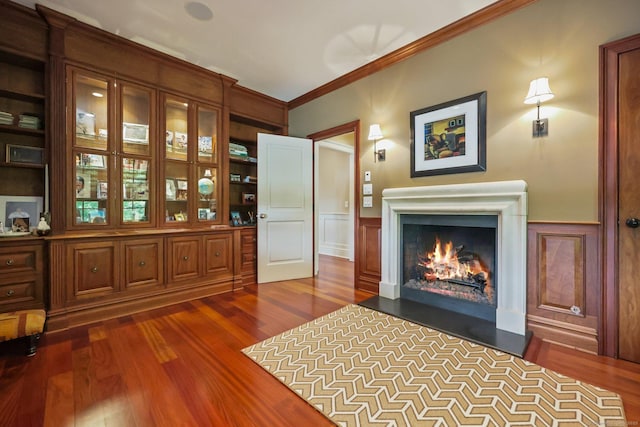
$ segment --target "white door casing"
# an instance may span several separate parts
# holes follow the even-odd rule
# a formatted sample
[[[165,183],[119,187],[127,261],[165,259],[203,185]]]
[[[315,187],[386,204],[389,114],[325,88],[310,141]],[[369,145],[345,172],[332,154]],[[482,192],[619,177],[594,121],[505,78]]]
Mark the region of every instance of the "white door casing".
[[[310,139],[298,138],[267,134],[258,134],[258,283],[262,283],[308,277],[313,276],[313,213],[312,170],[313,164],[312,143]]]

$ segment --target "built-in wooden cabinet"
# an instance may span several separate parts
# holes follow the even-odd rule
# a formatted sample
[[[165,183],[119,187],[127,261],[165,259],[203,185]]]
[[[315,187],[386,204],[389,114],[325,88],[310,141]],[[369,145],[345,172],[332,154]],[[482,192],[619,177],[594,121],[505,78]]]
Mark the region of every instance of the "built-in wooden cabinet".
[[[147,238],[145,239],[128,239],[122,242],[122,264],[124,267],[124,274],[123,284],[126,290],[137,290],[158,287],[164,284],[163,264],[164,256],[164,243],[162,238]]]
[[[257,234],[255,228],[246,228],[242,230],[240,235],[241,239],[241,251],[240,249],[241,257],[241,266],[240,268],[243,280],[247,283],[255,283],[257,279]]]

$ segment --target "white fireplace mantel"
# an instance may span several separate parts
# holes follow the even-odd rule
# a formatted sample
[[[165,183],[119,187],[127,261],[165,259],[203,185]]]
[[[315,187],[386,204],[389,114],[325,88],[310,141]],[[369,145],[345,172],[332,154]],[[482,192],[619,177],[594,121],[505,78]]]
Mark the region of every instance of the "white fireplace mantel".
[[[382,236],[380,296],[396,300],[400,295],[401,279],[399,258],[401,254],[400,242],[401,238],[400,215],[497,215],[498,219],[496,259],[497,278],[499,278],[496,319],[496,328],[522,335],[526,332],[526,251],[527,227],[527,183],[521,180],[385,189],[382,194]]]

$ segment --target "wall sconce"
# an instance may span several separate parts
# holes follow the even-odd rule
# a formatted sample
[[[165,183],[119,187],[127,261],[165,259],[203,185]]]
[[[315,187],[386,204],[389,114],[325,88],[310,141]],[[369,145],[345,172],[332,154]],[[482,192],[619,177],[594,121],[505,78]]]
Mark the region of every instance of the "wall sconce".
[[[524,101],[525,104],[537,104],[537,119],[533,121],[533,137],[535,138],[549,135],[548,134],[548,118],[540,119],[540,104],[555,97],[549,86],[548,77],[542,77],[531,81],[528,93]]]
[[[383,135],[379,124],[371,124],[369,131],[368,140],[374,140],[374,145],[373,149],[374,153],[374,162],[379,161],[386,161],[386,150],[384,149],[377,150],[377,145],[376,147],[377,140],[383,139]]]

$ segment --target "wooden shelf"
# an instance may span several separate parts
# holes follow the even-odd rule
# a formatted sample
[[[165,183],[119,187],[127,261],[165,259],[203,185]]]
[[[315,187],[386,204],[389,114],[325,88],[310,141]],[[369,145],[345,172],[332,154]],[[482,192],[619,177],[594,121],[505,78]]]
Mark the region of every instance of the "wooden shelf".
[[[17,134],[27,135],[44,136],[46,132],[42,129],[34,129],[24,128],[12,125],[0,125],[0,132],[3,132]]]
[[[0,88],[0,97],[2,97],[29,102],[44,103],[45,99],[45,95],[40,93],[33,93],[21,92],[12,90],[8,90]]]

